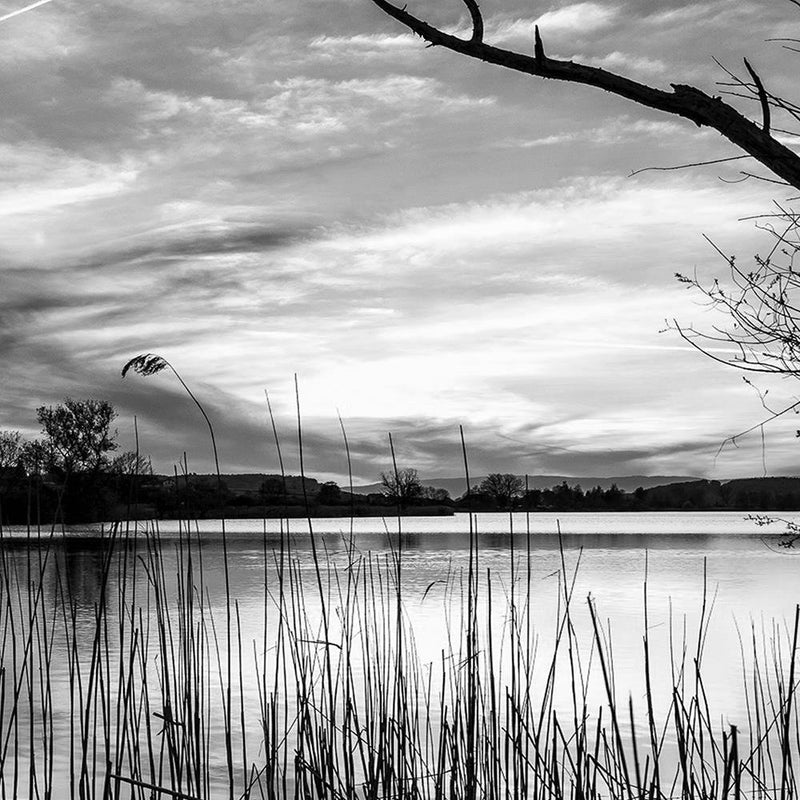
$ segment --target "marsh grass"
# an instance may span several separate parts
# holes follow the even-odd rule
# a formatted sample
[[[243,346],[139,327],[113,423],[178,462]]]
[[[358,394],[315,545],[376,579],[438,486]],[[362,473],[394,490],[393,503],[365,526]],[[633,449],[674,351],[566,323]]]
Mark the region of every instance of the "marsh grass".
[[[727,725],[711,705],[702,670],[714,599],[705,592],[696,632],[670,623],[666,656],[653,652],[646,578],[642,595],[641,694],[616,682],[611,629],[593,602],[575,595],[580,561],[561,548],[556,623],[548,628],[537,627],[531,565],[537,554],[531,532],[509,537],[509,571],[499,575],[482,564],[477,517],[470,516],[467,569],[449,569],[441,580],[446,635],[435,658],[421,658],[403,590],[403,534],[391,534],[387,557],[360,551],[352,531],[345,538],[346,563],[337,567],[308,518],[311,564],[281,523],[278,546],[263,532],[260,617],[243,619],[241,600],[230,580],[231,555],[222,529],[222,561],[209,564],[209,543],[191,518],[182,522],[177,536],[162,536],[157,524],[127,522],[96,538],[91,565],[70,566],[71,543],[56,528],[13,539],[0,530],[0,799],[200,798],[476,800],[632,798],[796,798],[795,766],[800,750],[796,662],[800,608],[791,625],[740,633],[740,653],[715,656],[741,660],[747,729]],[[302,429],[297,392],[297,436],[302,456]],[[267,397],[276,446],[281,447]]]
[[[6,537],[0,549],[0,796],[7,798],[211,798],[537,798],[796,797],[795,766],[800,743],[796,703],[798,614],[789,626],[740,633],[747,729],[725,726],[711,708],[702,668],[713,603],[704,602],[695,635],[672,626],[669,667],[654,676],[645,584],[642,662],[645,696],[634,702],[626,687],[616,687],[611,637],[594,603],[575,596],[576,564],[562,551],[557,625],[550,631],[534,626],[530,586],[531,539],[510,555],[512,575],[503,595],[491,570],[481,570],[477,525],[472,521],[472,554],[466,571],[449,570],[443,591],[450,634],[437,659],[421,662],[397,582],[401,547],[385,558],[358,551],[353,536],[346,537],[346,566],[335,568],[319,540],[316,563],[307,565],[287,534],[275,548],[264,537],[262,632],[253,638],[253,619],[244,626],[234,592],[231,630],[225,630],[225,608],[211,602],[206,548],[196,526],[186,521],[177,537],[163,538],[156,526],[119,526],[96,541],[96,579],[88,593],[68,568],[65,544],[53,530],[23,543]]]

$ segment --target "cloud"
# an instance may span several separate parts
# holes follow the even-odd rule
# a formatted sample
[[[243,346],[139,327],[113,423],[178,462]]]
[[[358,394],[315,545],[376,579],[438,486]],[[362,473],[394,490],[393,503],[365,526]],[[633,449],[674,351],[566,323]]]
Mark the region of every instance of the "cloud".
[[[530,139],[507,139],[496,142],[493,146],[497,148],[536,148],[560,145],[574,145],[578,143],[585,145],[600,146],[633,142],[640,143],[652,138],[662,141],[671,137],[679,137],[686,138],[687,133],[681,125],[665,119],[661,120],[634,119],[629,114],[603,121],[600,125],[578,131],[571,131]],[[699,131],[689,134],[695,137],[705,137],[708,131]]]
[[[644,15],[644,20],[653,28],[667,28],[677,31],[686,32],[687,28],[713,18],[726,20],[750,16],[759,12],[760,4],[744,1],[732,6],[721,0],[705,0],[701,2],[678,4],[672,7],[662,8],[655,6],[651,12]]]
[[[494,45],[508,45],[532,42],[535,25],[546,25],[550,33],[557,35],[574,31],[589,32],[609,26],[616,16],[617,11],[588,1],[548,12],[538,18],[509,17],[502,15],[491,15],[484,18],[484,39]],[[407,64],[409,59],[417,61],[424,52],[425,48],[418,38],[408,33],[391,34],[383,33],[360,33],[346,36],[323,35],[313,38],[309,43],[309,48],[316,54],[326,59],[371,62],[389,60]],[[462,17],[452,34],[461,38],[469,38],[471,34],[471,21]]]
[[[161,128],[164,123],[179,124],[189,133],[202,123],[220,132],[241,133],[258,130],[280,132],[282,138],[294,145],[303,140],[347,133],[364,124],[382,108],[394,113],[419,113],[424,110],[442,112],[492,104],[492,98],[449,93],[437,79],[397,74],[378,77],[336,81],[323,78],[299,75],[272,82],[262,89],[261,97],[251,99],[185,95],[149,89],[139,81],[121,78],[114,81],[102,98],[108,105],[134,114],[141,135],[159,130],[161,136],[172,131]]]
[[[324,35],[313,37],[308,46],[312,52],[324,59],[355,61],[368,61],[401,59],[405,61],[419,57],[423,50],[418,40],[411,34],[361,33],[349,36],[338,36]]]
[[[558,36],[575,33],[590,33],[610,26],[615,20],[619,12],[616,8],[592,2],[581,2],[554,9],[543,14],[535,22],[540,28],[543,37],[554,35]]]
[[[0,217],[4,217],[51,210],[66,205],[85,202],[119,193],[137,179],[137,170],[129,163],[109,164],[78,156],[58,148],[32,142],[0,143],[0,158],[6,166],[0,181]]]
[[[313,191],[319,180],[315,169],[362,160],[393,151],[421,118],[432,115],[442,119],[492,108],[493,98],[449,91],[436,79],[399,75],[343,80],[297,76],[271,82],[254,98],[217,97],[149,87],[139,80],[116,77],[94,99],[103,112],[107,145],[96,147],[96,130],[87,128],[87,140],[77,148],[73,140],[51,144],[37,136],[0,143],[0,153],[8,167],[0,183],[0,216],[7,216],[2,247],[8,258],[49,264],[93,251],[106,252],[106,243],[138,235],[158,222],[165,226],[193,221],[197,229],[218,219],[245,214],[296,216],[296,187],[284,186],[282,191],[264,191],[264,182],[286,182],[283,176],[295,173]],[[304,209],[307,219],[315,213]]]
[[[499,283],[508,285],[503,264],[515,264],[517,274],[525,272],[520,265],[529,261],[541,265],[533,274],[537,280],[552,274],[556,280],[566,273],[586,275],[586,261],[580,254],[574,262],[568,242],[575,246],[575,253],[591,252],[595,267],[589,272],[596,276],[608,274],[603,265],[613,266],[615,274],[618,270],[613,254],[645,219],[662,230],[665,237],[671,238],[676,225],[696,233],[715,228],[728,212],[732,225],[751,206],[748,200],[711,187],[700,188],[692,178],[639,186],[619,179],[579,180],[550,190],[495,196],[469,202],[406,209],[372,229],[344,228],[331,242],[332,250],[348,254],[350,272],[381,259],[385,266],[385,280],[425,272],[434,277],[479,276],[485,293],[494,275],[499,275]],[[648,256],[639,256],[636,274],[644,278],[651,267],[661,269],[662,258],[648,265]],[[654,256],[660,236],[651,232]],[[687,206],[695,211],[690,223],[686,223]],[[643,241],[640,246],[647,251],[649,242]]]
[[[640,55],[634,55],[616,50],[602,56],[592,56],[576,55],[572,57],[577,61],[618,73],[631,74],[635,76],[660,77],[668,73],[668,68],[663,60]]]
[[[162,261],[203,260],[218,256],[242,255],[268,252],[288,245],[303,236],[303,229],[290,225],[278,226],[255,222],[214,220],[195,221],[188,225],[173,226],[153,230],[134,238],[123,246],[97,253],[94,263],[81,259],[81,269],[101,268],[105,265],[137,263],[141,265],[154,264],[160,269]]]
[[[543,35],[554,37],[581,35],[607,28],[612,25],[618,14],[616,8],[592,2],[582,2],[551,10],[538,17],[516,17],[499,14],[484,17],[484,40],[496,46],[520,46],[523,42],[529,45],[533,42],[534,29],[538,25]],[[469,39],[472,33],[471,20],[463,15],[457,27],[452,33],[457,37]]]

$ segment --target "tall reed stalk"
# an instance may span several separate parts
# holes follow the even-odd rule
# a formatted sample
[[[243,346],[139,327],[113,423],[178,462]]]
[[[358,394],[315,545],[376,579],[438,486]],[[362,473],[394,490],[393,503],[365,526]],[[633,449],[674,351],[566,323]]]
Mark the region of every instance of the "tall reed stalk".
[[[714,601],[705,588],[696,632],[670,623],[668,663],[654,655],[646,571],[643,584],[642,698],[616,681],[612,631],[594,600],[575,596],[581,555],[561,547],[556,622],[552,630],[537,626],[531,563],[537,558],[536,538],[529,531],[508,537],[508,567],[494,572],[480,552],[477,522],[470,513],[468,553],[463,565],[450,564],[419,599],[403,585],[409,569],[402,528],[385,557],[361,550],[352,526],[342,542],[319,535],[309,517],[307,545],[293,539],[287,520],[280,520],[277,540],[264,521],[261,547],[248,549],[249,562],[260,557],[258,601],[231,582],[237,558],[223,527],[218,535],[200,528],[189,513],[175,534],[164,534],[157,523],[129,522],[78,542],[59,533],[0,532],[0,799],[201,798],[468,800],[582,800],[652,798],[796,798],[796,767],[800,746],[796,683],[800,605],[790,626],[751,630],[740,637],[747,725],[726,726],[711,704],[703,666]],[[423,662],[408,607],[411,602],[440,603],[447,630],[436,656]],[[300,396],[296,386],[298,448],[304,454]],[[465,477],[469,488],[469,465],[462,431]],[[275,445],[281,446],[267,397]],[[351,476],[350,446],[340,418]],[[183,460],[184,490],[188,487],[188,461]]]
[[[679,629],[672,643],[673,685],[654,685],[651,631],[645,626],[642,643],[645,695],[641,702],[616,685],[611,638],[593,601],[583,611],[575,596],[575,567],[562,551],[560,618],[552,634],[534,627],[527,588],[524,547],[503,604],[495,587],[503,576],[450,569],[439,597],[451,616],[450,636],[433,662],[421,663],[407,615],[397,615],[396,561],[357,550],[357,537],[346,537],[344,566],[305,562],[302,548],[287,557],[287,535],[264,541],[265,616],[244,626],[239,599],[234,598],[233,681],[226,668],[224,618],[209,590],[208,542],[188,522],[168,538],[153,524],[124,527],[101,536],[94,556],[83,547],[78,571],[69,562],[76,557],[72,542],[48,537],[21,542],[6,535],[0,551],[0,798],[180,797],[357,798],[654,798],[795,797],[798,739],[796,654],[800,610],[788,629],[752,630],[750,652],[742,639],[748,726],[720,725],[708,698],[701,668],[710,612],[703,613],[693,647]],[[235,711],[230,731],[226,722],[228,687]],[[227,747],[239,768],[229,775]],[[327,624],[316,595],[325,594]]]

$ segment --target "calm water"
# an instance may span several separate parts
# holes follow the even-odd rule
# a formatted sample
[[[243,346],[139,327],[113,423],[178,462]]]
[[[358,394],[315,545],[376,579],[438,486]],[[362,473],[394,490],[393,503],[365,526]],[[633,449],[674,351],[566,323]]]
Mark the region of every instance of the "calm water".
[[[705,574],[706,593],[713,604],[715,656],[735,657],[739,648],[736,626],[749,628],[751,620],[776,619],[790,621],[800,597],[800,550],[778,547],[777,536],[784,526],[760,527],[740,512],[684,513],[606,513],[546,514],[473,514],[479,542],[479,571],[483,577],[490,571],[500,610],[509,593],[512,559],[517,563],[517,597],[530,593],[535,616],[543,632],[554,624],[561,564],[559,540],[563,545],[568,573],[580,562],[574,592],[574,607],[584,606],[590,593],[601,617],[611,619],[619,668],[624,671],[628,658],[637,659],[641,641],[644,580],[647,576],[651,627],[666,626],[669,616],[694,622],[702,606]],[[467,568],[470,516],[461,513],[452,517],[403,517],[399,537],[397,518],[313,519],[321,562],[332,569],[344,570],[349,561],[348,541],[351,535],[356,551],[383,563],[400,547],[402,551],[402,584],[406,614],[423,656],[439,641],[448,575],[451,580]],[[288,525],[292,556],[310,586],[315,585],[307,520],[236,520],[227,522],[231,584],[245,620],[263,618],[266,548],[268,565],[273,566],[283,527]],[[90,612],[97,600],[102,565],[95,539],[108,533],[108,526],[89,526],[56,533],[53,540],[80,603]],[[193,526],[203,543],[206,591],[218,611],[224,603],[219,521],[208,520]],[[23,528],[6,529],[7,546],[23,558],[24,550],[14,540],[25,535]],[[179,522],[159,522],[163,542],[177,537]],[[320,599],[312,592],[306,592],[306,602],[312,613]],[[166,547],[167,572],[177,569]],[[782,517],[800,522],[800,513]]]
[[[502,654],[512,592],[519,605],[529,600],[535,641],[545,667],[563,598],[564,566],[568,582],[574,581],[572,607],[579,638],[587,643],[584,657],[588,663],[591,632],[587,600],[591,598],[612,642],[617,693],[641,706],[643,693],[642,644],[646,579],[649,629],[655,665],[668,677],[671,646],[679,651],[684,637],[693,653],[702,604],[713,608],[704,661],[706,687],[715,716],[727,724],[746,725],[741,640],[749,651],[753,628],[772,634],[774,625],[791,626],[800,594],[800,551],[778,548],[776,538],[782,527],[760,528],[741,513],[598,514],[477,514],[471,521],[478,534],[483,617],[491,590],[493,631]],[[337,589],[356,553],[391,571],[392,558],[400,549],[404,614],[423,665],[438,662],[446,642],[461,633],[460,587],[468,565],[469,516],[402,519],[398,536],[398,519],[313,519],[318,555],[323,567],[323,595],[334,614],[339,600]],[[304,586],[306,610],[312,625],[321,605],[307,521],[239,520],[227,523],[231,588],[239,607],[244,653],[260,652],[275,629],[275,566],[282,536],[288,534],[290,555]],[[97,538],[108,536],[108,527],[94,526],[56,533],[52,540],[52,557],[44,584],[45,602],[53,601],[60,573],[77,605],[79,627],[91,633],[102,582],[102,563]],[[205,520],[192,529],[202,546],[205,591],[216,618],[223,619],[225,604],[220,523]],[[180,569],[171,541],[178,539],[178,523],[159,523],[167,575],[175,575]],[[23,528],[4,530],[6,550],[22,571],[29,554]],[[254,712],[258,706],[257,685],[247,685],[251,657],[244,656],[245,706]],[[109,584],[109,596],[113,597],[123,577],[116,575]],[[562,678],[558,703],[567,702],[568,688]],[[589,694],[601,700],[602,686],[596,681]],[[134,579],[145,588],[146,574],[140,569]],[[56,654],[55,663],[67,661],[67,652]],[[667,692],[656,698],[666,711]],[[61,709],[61,724],[68,725],[67,712]],[[65,670],[60,677],[64,691],[68,684]],[[800,523],[800,515],[783,515]]]

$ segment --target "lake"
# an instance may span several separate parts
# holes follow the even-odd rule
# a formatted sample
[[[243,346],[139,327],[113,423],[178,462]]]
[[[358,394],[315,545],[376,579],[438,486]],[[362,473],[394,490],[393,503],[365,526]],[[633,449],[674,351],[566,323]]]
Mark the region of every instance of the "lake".
[[[438,517],[323,519],[308,521],[240,520],[227,522],[224,546],[219,521],[194,522],[188,535],[184,524],[164,522],[124,534],[105,525],[62,530],[30,549],[24,528],[4,529],[4,586],[8,599],[4,630],[3,667],[16,663],[16,684],[8,667],[4,673],[4,735],[9,751],[19,750],[13,778],[8,754],[2,782],[16,797],[38,794],[27,765],[33,751],[40,775],[66,793],[71,762],[76,797],[81,769],[87,774],[83,784],[102,796],[102,765],[111,763],[105,744],[92,744],[91,758],[76,754],[75,714],[89,725],[88,706],[110,738],[118,737],[111,773],[133,775],[140,784],[166,780],[167,766],[132,767],[131,746],[120,756],[118,695],[86,702],[98,685],[126,681],[128,704],[136,681],[150,675],[145,698],[130,706],[131,730],[144,737],[143,719],[179,705],[180,686],[190,683],[198,663],[205,670],[201,697],[180,701],[205,717],[205,777],[170,776],[169,786],[194,787],[185,796],[213,794],[227,774],[218,694],[230,667],[237,732],[244,727],[251,761],[263,758],[265,696],[283,624],[308,648],[343,653],[348,629],[353,642],[368,634],[389,651],[396,646],[395,579],[400,574],[404,648],[412,643],[414,668],[429,675],[466,655],[495,665],[493,680],[521,682],[512,665],[522,643],[534,657],[524,676],[537,703],[546,686],[553,710],[567,718],[574,710],[575,667],[552,669],[555,639],[564,635],[563,612],[568,598],[576,658],[588,673],[583,691],[588,710],[603,704],[609,691],[598,663],[597,636],[613,654],[613,693],[640,715],[646,711],[643,636],[647,631],[653,680],[650,694],[656,715],[669,717],[675,664],[685,649],[689,666],[702,639],[703,695],[715,724],[747,730],[752,714],[746,687],[754,682],[753,649],[768,669],[787,657],[800,589],[798,551],[777,545],[781,526],[761,527],[741,512],[668,513],[482,514]],[[188,665],[175,656],[174,694],[166,705],[162,661],[183,635],[195,649]],[[474,570],[475,614],[484,634],[472,656],[464,643],[470,563]],[[155,596],[172,597],[182,586],[190,568],[195,606],[174,602],[159,616]],[[361,650],[352,665],[352,686],[375,679]],[[22,646],[25,614],[34,605],[43,618],[28,627],[39,654]],[[282,716],[288,721],[297,708],[291,683],[283,683]],[[103,606],[102,657],[79,651],[101,629],[99,607]],[[49,649],[47,691],[29,677]],[[300,669],[324,685],[318,653]],[[79,699],[55,704],[52,698],[74,696],[77,674],[85,679]],[[103,549],[115,535],[118,543],[111,561],[104,561]],[[24,696],[14,720],[8,713],[12,696]],[[229,612],[234,620],[234,638],[226,637],[223,624]],[[177,545],[188,538],[194,551],[192,563]],[[40,742],[68,742],[42,756]],[[158,558],[145,545],[158,531]],[[162,744],[168,735],[153,728],[147,734]],[[339,672],[329,678],[343,692],[344,679]],[[374,586],[359,596],[357,582]],[[154,643],[146,654],[142,643],[148,635]],[[478,542],[471,561],[470,540]],[[240,750],[243,737],[231,734]],[[800,523],[800,515],[781,515]]]

